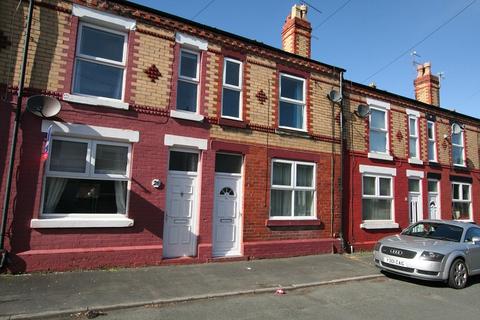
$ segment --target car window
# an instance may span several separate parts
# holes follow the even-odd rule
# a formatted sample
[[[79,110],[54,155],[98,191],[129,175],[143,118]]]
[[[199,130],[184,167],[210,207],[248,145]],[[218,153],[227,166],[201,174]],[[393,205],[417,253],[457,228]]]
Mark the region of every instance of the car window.
[[[463,232],[463,228],[449,224],[439,223],[424,222],[420,222],[410,227],[401,233],[404,235],[434,239],[449,241],[460,242]]]
[[[465,242],[471,242],[474,236],[475,237],[480,237],[480,228],[473,227],[468,230],[465,237]]]

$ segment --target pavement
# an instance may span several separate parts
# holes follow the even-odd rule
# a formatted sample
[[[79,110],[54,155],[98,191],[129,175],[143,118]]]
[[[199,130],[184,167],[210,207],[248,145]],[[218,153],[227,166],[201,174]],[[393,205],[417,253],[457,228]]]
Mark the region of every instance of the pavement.
[[[94,271],[81,271],[57,273],[36,273],[24,275],[0,275],[0,319],[35,319],[74,315],[83,315],[87,312],[96,312],[152,305],[158,305],[207,299],[269,292],[274,293],[279,287],[287,291],[354,281],[367,280],[384,276],[373,265],[370,253],[348,255],[330,254],[279,259],[272,259],[232,262],[123,269],[114,269]]]

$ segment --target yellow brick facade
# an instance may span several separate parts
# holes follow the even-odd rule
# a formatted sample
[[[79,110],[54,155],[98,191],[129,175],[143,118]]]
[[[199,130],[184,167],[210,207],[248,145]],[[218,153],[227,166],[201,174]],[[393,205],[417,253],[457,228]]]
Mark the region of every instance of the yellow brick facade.
[[[139,19],[134,33],[132,61],[127,62],[131,67],[131,94],[129,103],[167,110],[170,106],[174,106],[176,98],[173,93],[175,71],[175,30],[169,26],[143,22]],[[35,6],[32,28],[32,38],[27,66],[26,87],[63,93],[65,84],[72,80],[67,78],[68,64],[67,58],[71,34],[71,15],[72,3],[50,0],[38,2],[48,4]],[[326,97],[331,89],[339,90],[338,75],[322,73],[312,69],[308,71],[307,123],[309,133],[313,136],[320,136],[325,141],[318,141],[292,136],[286,137],[273,133],[269,134],[269,144],[300,149],[329,151],[332,143],[327,140],[340,138],[339,105],[333,105]],[[282,63],[276,58],[256,52],[242,51],[246,55],[243,66],[244,96],[242,103],[243,119],[248,123],[274,130],[278,119],[278,72]],[[23,38],[22,32],[27,12],[27,4],[22,4],[18,13],[14,13],[17,2],[13,0],[5,0],[2,4],[0,29],[4,35],[12,35],[12,45],[0,50],[0,83],[16,87],[20,68]],[[218,119],[221,108],[221,90],[223,54],[221,50],[225,47],[232,51],[232,44],[209,40],[208,49],[201,56],[206,61],[199,73],[206,73],[202,83],[204,94],[201,98],[204,106],[204,116]],[[348,151],[368,153],[368,121],[360,118],[354,113],[359,103],[364,103],[368,95],[350,92],[348,98],[344,100],[345,134]],[[408,158],[408,117],[405,112],[407,106],[385,97],[385,101],[390,102],[389,121],[390,131],[389,136],[391,153],[398,159]],[[451,165],[451,143],[443,138],[450,135],[450,118],[441,111],[431,110],[437,114],[436,133],[438,160],[441,165]],[[212,126],[212,137],[266,144],[266,133],[237,130],[225,130],[220,127]],[[478,143],[479,139],[478,126],[466,126],[465,138],[467,164],[472,168],[479,169]],[[426,114],[420,107],[419,134],[421,160],[428,163]],[[298,45],[298,50],[308,50],[308,43],[301,31],[295,45],[293,34],[284,37],[285,47]],[[162,76],[153,82],[144,71],[154,64]],[[305,72],[305,65],[299,66],[286,62],[289,68],[298,68]],[[257,96],[262,90],[267,99],[262,102]],[[414,105],[407,107],[415,109]]]

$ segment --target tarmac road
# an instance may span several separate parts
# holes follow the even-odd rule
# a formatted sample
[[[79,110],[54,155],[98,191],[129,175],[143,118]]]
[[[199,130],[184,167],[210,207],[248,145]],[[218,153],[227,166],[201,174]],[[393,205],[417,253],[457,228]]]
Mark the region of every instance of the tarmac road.
[[[284,295],[264,294],[258,294],[214,299],[159,306],[153,306],[111,311],[97,318],[103,320],[118,319],[138,320],[197,319],[335,319],[420,319],[425,320],[456,319],[478,319],[480,315],[480,278],[472,278],[469,286],[462,290],[451,289],[440,283],[430,283],[393,276],[368,280],[347,282],[344,283],[291,291]],[[76,314],[69,317],[51,318],[52,319],[86,319],[85,315]]]

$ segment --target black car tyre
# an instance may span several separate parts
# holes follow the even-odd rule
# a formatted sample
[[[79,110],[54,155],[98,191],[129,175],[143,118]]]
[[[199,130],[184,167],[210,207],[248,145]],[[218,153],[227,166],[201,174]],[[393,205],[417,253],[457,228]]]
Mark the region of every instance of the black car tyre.
[[[462,289],[466,286],[468,277],[468,274],[466,265],[464,261],[460,259],[456,259],[452,264],[450,268],[449,275],[448,284],[451,288],[458,289]]]

